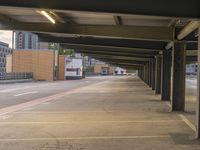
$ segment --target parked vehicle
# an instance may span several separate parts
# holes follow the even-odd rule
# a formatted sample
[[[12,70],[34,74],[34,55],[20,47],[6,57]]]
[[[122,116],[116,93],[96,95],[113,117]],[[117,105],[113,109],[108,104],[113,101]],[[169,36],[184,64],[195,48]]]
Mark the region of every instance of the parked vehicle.
[[[126,69],[120,68],[121,67],[116,67],[114,70],[114,74],[117,75],[126,75]]]
[[[83,78],[83,62],[81,58],[73,58],[65,57],[65,80],[70,79],[79,79]]]

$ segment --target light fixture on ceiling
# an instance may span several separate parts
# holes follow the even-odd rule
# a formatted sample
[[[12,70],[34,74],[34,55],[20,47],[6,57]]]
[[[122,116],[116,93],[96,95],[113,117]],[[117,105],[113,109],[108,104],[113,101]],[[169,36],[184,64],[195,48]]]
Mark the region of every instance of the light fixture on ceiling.
[[[50,21],[54,24],[57,22],[51,17],[51,15],[49,13],[43,10],[38,12],[40,12],[40,14],[42,14],[44,16]]]

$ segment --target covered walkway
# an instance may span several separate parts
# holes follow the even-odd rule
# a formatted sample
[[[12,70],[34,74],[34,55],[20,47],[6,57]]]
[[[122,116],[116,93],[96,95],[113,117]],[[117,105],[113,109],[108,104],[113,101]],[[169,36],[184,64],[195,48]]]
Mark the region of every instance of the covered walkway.
[[[187,118],[187,114],[180,112],[172,112],[169,103],[160,100],[160,96],[154,94],[154,92],[143,82],[138,77],[132,76],[125,76],[123,77],[115,77],[96,83],[79,88],[72,91],[61,96],[55,97],[48,102],[26,108],[22,110],[6,114],[7,117],[1,118],[0,127],[0,149],[15,150],[28,150],[53,150],[57,149],[74,150],[120,150],[124,149],[129,150],[161,150],[199,150],[200,142],[194,139],[194,131],[193,126]]]

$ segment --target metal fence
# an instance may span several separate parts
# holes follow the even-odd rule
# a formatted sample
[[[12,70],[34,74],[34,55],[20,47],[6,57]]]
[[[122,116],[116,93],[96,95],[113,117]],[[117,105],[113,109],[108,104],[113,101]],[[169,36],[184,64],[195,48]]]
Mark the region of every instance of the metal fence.
[[[5,73],[4,75],[0,75],[0,80],[10,80],[25,79],[32,79],[33,77],[33,73],[25,72],[21,72],[23,73],[19,72],[18,73],[12,72],[14,73]]]

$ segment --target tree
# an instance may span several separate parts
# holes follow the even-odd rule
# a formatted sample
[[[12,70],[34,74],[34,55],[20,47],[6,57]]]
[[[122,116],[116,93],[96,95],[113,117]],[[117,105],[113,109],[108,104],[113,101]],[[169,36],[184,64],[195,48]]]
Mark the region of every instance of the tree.
[[[74,50],[72,49],[68,49],[61,47],[60,47],[59,43],[49,43],[48,46],[49,49],[59,50],[59,55],[67,55],[74,56]]]

